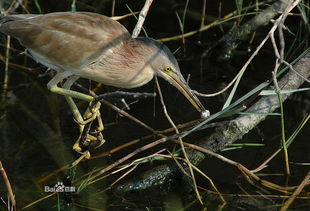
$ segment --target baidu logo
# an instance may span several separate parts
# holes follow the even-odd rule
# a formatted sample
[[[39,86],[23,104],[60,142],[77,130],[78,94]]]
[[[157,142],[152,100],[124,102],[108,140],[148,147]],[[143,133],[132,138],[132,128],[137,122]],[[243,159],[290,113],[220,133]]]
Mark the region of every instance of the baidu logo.
[[[44,187],[44,191],[47,192],[73,192],[77,191],[75,189],[75,187],[71,186],[66,186],[61,182],[56,182],[58,183],[53,186],[54,187],[46,186]]]

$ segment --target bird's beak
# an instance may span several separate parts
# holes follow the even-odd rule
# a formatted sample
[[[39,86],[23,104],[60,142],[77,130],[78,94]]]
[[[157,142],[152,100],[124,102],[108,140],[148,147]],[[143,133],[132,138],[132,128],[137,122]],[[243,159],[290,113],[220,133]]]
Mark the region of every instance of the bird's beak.
[[[201,117],[203,118],[207,118],[209,115],[209,111],[205,109],[201,102],[199,100],[192,92],[188,85],[182,76],[180,76],[173,72],[163,72],[162,75],[167,81],[178,89],[188,100],[194,107],[197,111],[201,113]]]

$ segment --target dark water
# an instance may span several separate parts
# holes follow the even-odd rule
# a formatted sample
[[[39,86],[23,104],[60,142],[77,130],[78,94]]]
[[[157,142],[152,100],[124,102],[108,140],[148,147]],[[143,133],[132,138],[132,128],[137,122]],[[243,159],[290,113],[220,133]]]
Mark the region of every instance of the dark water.
[[[124,173],[117,174],[90,185],[77,194],[78,184],[87,174],[114,162],[139,147],[156,139],[153,137],[138,144],[119,151],[111,155],[81,163],[77,168],[53,173],[56,170],[72,162],[76,157],[72,150],[72,146],[78,135],[78,128],[63,97],[50,93],[45,86],[53,75],[40,76],[45,72],[45,68],[23,55],[17,55],[24,50],[13,38],[11,45],[12,49],[10,60],[13,64],[9,69],[9,86],[6,100],[1,103],[0,126],[0,157],[12,184],[19,210],[20,209],[48,195],[46,187],[54,187],[57,182],[63,182],[65,186],[76,188],[74,193],[56,194],[37,203],[27,210],[57,210],[58,208],[72,210],[199,210],[205,207],[209,210],[219,210],[222,204],[216,195],[209,193],[212,189],[208,181],[197,174],[197,182],[203,196],[204,206],[200,206],[190,185],[178,178],[160,187],[155,187],[150,190],[121,195],[105,189]],[[236,53],[229,62],[217,62],[213,53],[209,58],[199,59],[203,52],[223,36],[233,25],[236,21],[231,21],[186,39],[185,45],[179,40],[165,43],[173,51],[178,50],[176,55],[185,78],[190,75],[190,87],[203,93],[212,93],[218,91],[230,82],[249,56],[248,50],[258,45],[270,27],[259,29],[252,44],[247,41],[241,44]],[[277,210],[285,200],[285,194],[251,185],[245,180],[237,169],[214,158],[208,158],[198,167],[210,177],[229,203],[222,210]],[[248,147],[231,151],[226,151],[221,154],[244,165],[250,169],[255,168],[280,147],[281,134],[280,117],[271,116],[237,143],[264,143],[264,147]],[[98,155],[124,143],[151,134],[149,131],[115,112],[104,105],[101,110],[105,126],[104,135],[106,142],[102,147],[92,150],[92,155]],[[149,36],[157,39],[181,34],[175,12],[182,16],[186,1],[166,1],[160,0],[153,3],[144,26]],[[261,83],[271,78],[274,63],[273,48],[267,45],[250,65],[238,88],[235,99],[243,95]],[[163,113],[159,97],[137,101],[127,101],[130,106],[129,113],[156,130],[161,130],[171,127]],[[160,78],[160,83],[169,114],[177,125],[199,118],[199,115],[176,89]],[[298,185],[309,171],[308,166],[291,164],[291,178],[283,177],[284,170],[283,153],[280,153],[263,172],[262,178],[283,186],[288,182],[289,186]],[[284,104],[285,124],[287,138],[291,135],[309,111],[309,92],[292,95]],[[291,163],[309,163],[309,126],[306,125],[288,149]],[[185,27],[186,32],[199,28],[202,1],[189,1]],[[78,1],[77,7],[78,11],[89,11],[111,15],[112,1],[86,1]],[[70,10],[71,1],[56,1],[46,0],[38,2],[43,13]],[[211,98],[200,98],[203,104],[213,113],[220,110],[230,92]],[[125,3],[134,11],[138,11],[143,5],[144,1],[116,1],[115,15],[122,15],[128,12]],[[207,24],[218,17],[220,3],[216,1],[207,1]],[[155,161],[142,164],[127,177],[132,179],[144,171],[163,163],[165,161]],[[301,198],[294,203],[291,210],[307,210],[309,206],[309,199]],[[138,156],[147,156],[163,148],[173,150],[175,146],[171,144],[165,144],[142,153]],[[222,16],[236,9],[234,2],[223,2],[221,10]],[[152,92],[156,89],[153,81],[142,87],[130,91],[136,92]],[[136,23],[134,18],[128,18],[121,21],[131,33]],[[211,129],[184,139],[189,142],[212,132]],[[0,193],[3,200],[7,201],[7,193],[4,183],[0,179]],[[39,13],[35,1],[29,1],[28,9],[32,13]],[[300,27],[293,24],[300,19],[296,18],[288,22],[291,30],[297,33]],[[97,86],[87,80],[79,80],[81,84],[87,88]],[[97,93],[104,93],[119,89],[103,86]],[[5,56],[5,37],[1,36],[1,55]],[[79,102],[78,106],[83,110],[87,108],[87,103]],[[287,47],[295,38],[288,35]],[[124,108],[124,104],[116,102],[117,107]],[[17,13],[25,13],[22,8],[18,8]],[[4,71],[1,71],[1,84],[4,77]],[[6,206],[0,201],[1,211]],[[297,51],[291,58],[298,56]],[[306,48],[305,44],[299,51]],[[1,70],[5,69],[2,62]]]

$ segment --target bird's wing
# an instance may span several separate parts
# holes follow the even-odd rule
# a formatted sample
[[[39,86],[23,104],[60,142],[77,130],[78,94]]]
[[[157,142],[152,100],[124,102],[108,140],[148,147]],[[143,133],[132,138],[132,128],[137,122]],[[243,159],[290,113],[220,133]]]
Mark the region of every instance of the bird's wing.
[[[8,35],[10,35],[18,39],[22,45],[30,50],[39,62],[44,63],[44,62],[56,66],[74,68],[78,68],[84,65],[91,63],[100,55],[111,47],[122,43],[130,37],[129,31],[119,23],[105,16],[93,13],[81,12],[59,12],[57,13],[51,13],[43,15],[15,15],[3,17],[1,21],[0,31]]]

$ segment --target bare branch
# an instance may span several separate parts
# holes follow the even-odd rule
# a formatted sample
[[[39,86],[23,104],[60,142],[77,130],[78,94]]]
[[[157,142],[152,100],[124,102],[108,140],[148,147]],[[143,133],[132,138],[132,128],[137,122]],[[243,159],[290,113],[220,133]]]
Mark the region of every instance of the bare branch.
[[[137,38],[140,33],[142,27],[145,20],[145,18],[149,9],[149,8],[151,5],[153,0],[146,0],[145,4],[139,15],[139,18],[137,23],[132,34],[132,38]]]

